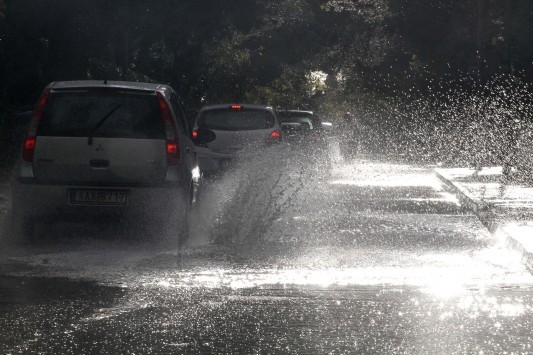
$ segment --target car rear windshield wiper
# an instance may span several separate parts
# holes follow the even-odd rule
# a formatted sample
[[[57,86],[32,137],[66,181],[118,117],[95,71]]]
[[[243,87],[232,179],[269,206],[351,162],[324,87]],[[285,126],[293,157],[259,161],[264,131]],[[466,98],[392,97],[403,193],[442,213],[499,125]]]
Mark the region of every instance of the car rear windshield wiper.
[[[93,143],[93,136],[94,134],[105,122],[121,105],[122,104],[118,104],[107,113],[93,128],[90,133],[88,137],[88,145],[92,145]]]

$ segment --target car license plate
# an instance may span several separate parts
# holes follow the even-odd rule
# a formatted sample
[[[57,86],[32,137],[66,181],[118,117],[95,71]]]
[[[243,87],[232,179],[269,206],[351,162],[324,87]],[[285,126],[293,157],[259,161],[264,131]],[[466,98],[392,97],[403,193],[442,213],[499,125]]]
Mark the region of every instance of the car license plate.
[[[126,206],[128,202],[128,190],[106,190],[84,189],[69,189],[69,204],[74,205],[97,205],[120,206]]]

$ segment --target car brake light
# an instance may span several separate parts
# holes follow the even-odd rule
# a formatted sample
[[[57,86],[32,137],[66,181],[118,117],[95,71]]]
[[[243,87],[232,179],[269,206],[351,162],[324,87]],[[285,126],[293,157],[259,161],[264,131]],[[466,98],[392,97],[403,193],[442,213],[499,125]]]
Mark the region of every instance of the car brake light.
[[[199,128],[194,130],[193,129],[192,135],[194,144],[199,147],[208,147],[208,143],[209,143],[213,142],[216,138],[216,134],[212,130],[204,128]]]
[[[203,142],[199,142],[199,135],[200,137],[198,130],[194,130],[192,133],[193,140],[195,145],[202,147],[208,147],[206,146],[208,145]]]
[[[179,164],[180,160],[180,148],[177,130],[173,119],[171,115],[170,108],[162,93],[157,92],[157,96],[159,104],[164,125],[166,142],[167,158],[167,165],[175,165]]]
[[[276,130],[272,132],[271,135],[272,138],[281,138],[282,136],[281,132],[278,130]]]
[[[230,109],[231,108],[233,110],[242,110],[243,108],[243,106],[241,105],[231,105]]]
[[[192,138],[194,142],[194,144],[200,147],[207,147],[207,144],[199,142],[198,143],[198,138],[200,135],[196,129],[193,131],[192,132]]]
[[[39,123],[43,116],[44,110],[51,88],[46,88],[42,93],[34,109],[25,140],[23,146],[22,159],[27,162],[33,162],[33,158],[36,144],[37,130]]]
[[[36,137],[27,136],[24,143],[23,148],[22,159],[27,162],[32,162],[35,149],[36,141]]]
[[[278,142],[282,140],[282,134],[280,130],[275,130],[270,133],[268,141],[271,142]]]
[[[179,144],[174,140],[167,140],[166,144],[167,148],[167,161],[169,165],[175,165],[179,163]]]

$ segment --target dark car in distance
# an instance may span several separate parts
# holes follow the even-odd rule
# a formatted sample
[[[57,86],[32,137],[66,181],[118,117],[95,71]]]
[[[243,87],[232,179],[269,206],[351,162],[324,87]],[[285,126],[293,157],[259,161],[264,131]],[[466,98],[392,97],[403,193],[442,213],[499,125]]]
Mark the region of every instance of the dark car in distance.
[[[298,144],[313,143],[322,146],[326,144],[326,137],[331,128],[331,123],[322,122],[318,115],[312,111],[298,110],[278,110],[277,112],[280,120],[285,139],[291,144]]]

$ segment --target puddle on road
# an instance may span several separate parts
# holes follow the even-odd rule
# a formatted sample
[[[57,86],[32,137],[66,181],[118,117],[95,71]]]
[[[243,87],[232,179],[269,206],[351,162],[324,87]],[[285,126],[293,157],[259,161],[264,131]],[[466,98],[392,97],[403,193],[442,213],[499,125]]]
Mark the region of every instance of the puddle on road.
[[[335,166],[329,179],[304,181],[299,175],[293,181],[290,173],[279,173],[264,188],[247,181],[226,180],[227,188],[211,187],[211,192],[224,195],[221,203],[208,210],[209,223],[222,218],[221,211],[228,211],[235,220],[251,217],[239,236],[254,234],[256,222],[263,228],[261,232],[281,237],[290,232],[298,233],[300,243],[274,243],[250,246],[240,244],[214,245],[191,248],[181,254],[156,248],[149,250],[144,244],[130,245],[126,239],[111,241],[92,239],[63,249],[59,246],[10,258],[8,262],[26,265],[26,270],[13,268],[9,273],[19,276],[65,277],[76,280],[94,280],[103,285],[119,285],[130,295],[128,299],[86,317],[87,322],[97,322],[124,315],[160,302],[160,297],[172,299],[183,293],[237,293],[252,290],[262,293],[268,290],[301,290],[328,291],[393,290],[415,292],[417,300],[454,303],[458,308],[479,309],[487,314],[524,316],[531,313],[527,301],[484,301],[487,294],[502,287],[526,287],[533,284],[533,278],[521,264],[517,255],[504,247],[487,242],[490,238],[474,217],[440,213],[438,209],[415,211],[420,213],[398,213],[399,209],[408,209],[420,202],[432,199],[435,204],[456,205],[457,201],[444,191],[439,181],[429,173],[418,170],[409,172],[410,166],[383,164],[366,164],[367,168],[355,164],[350,166]],[[361,194],[360,198],[368,203],[367,194],[383,194],[382,189],[387,189],[387,200],[375,198],[372,206],[377,209],[379,204],[388,204],[386,211],[366,209],[355,211],[346,208],[351,196],[336,188],[341,204],[323,205],[319,195],[333,186],[339,186]],[[248,198],[260,199],[262,203],[256,211],[253,204],[244,204],[244,208],[231,210],[232,204]],[[252,189],[255,194],[238,193],[238,187]],[[317,207],[329,213],[321,217],[316,215]],[[347,218],[347,223],[337,225],[339,218]],[[344,244],[345,238],[350,238],[356,243]],[[444,311],[438,317],[452,317]],[[267,170],[263,169],[257,173],[264,175]],[[283,225],[289,219],[290,226]],[[286,180],[291,183],[277,183]],[[441,244],[447,241],[453,245]]]

